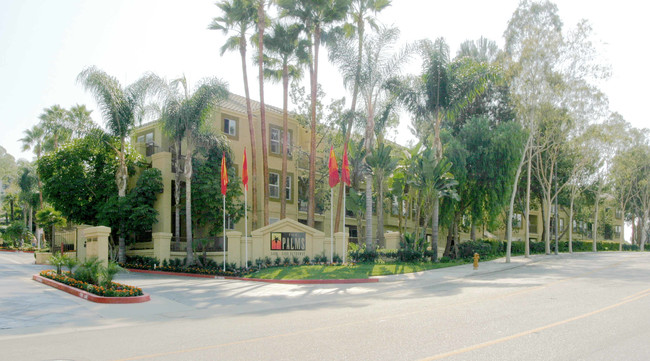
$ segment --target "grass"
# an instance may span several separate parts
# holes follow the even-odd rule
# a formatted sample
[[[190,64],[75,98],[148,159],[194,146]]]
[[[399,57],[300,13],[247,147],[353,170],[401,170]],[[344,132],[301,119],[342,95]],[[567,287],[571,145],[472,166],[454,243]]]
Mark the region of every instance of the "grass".
[[[333,266],[327,265],[309,265],[282,267],[273,267],[261,270],[245,277],[251,278],[266,279],[289,280],[314,279],[363,279],[375,276],[401,274],[417,272],[428,270],[455,266],[468,263],[462,260],[445,263],[385,263],[346,265]]]

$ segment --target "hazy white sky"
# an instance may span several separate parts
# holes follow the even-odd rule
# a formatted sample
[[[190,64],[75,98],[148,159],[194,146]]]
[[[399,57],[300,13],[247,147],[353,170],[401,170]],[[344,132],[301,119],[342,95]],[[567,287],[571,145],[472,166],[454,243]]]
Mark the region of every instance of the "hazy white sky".
[[[228,53],[221,57],[218,50],[225,40],[221,33],[206,29],[212,18],[220,14],[214,0],[63,0],[59,1],[1,0],[0,5],[0,113],[0,144],[13,156],[31,159],[33,154],[21,152],[20,140],[24,130],[37,123],[43,108],[58,104],[67,108],[76,104],[84,104],[95,110],[95,101],[75,81],[77,74],[86,66],[95,65],[118,78],[124,84],[130,84],[148,70],[170,80],[185,74],[192,84],[205,76],[216,76],[228,81],[231,92],[243,94],[239,53]],[[616,2],[556,0],[565,28],[573,27],[582,17],[590,21],[600,42],[604,61],[612,65],[613,77],[600,88],[609,96],[611,109],[622,114],[627,121],[638,127],[650,127],[645,110],[646,95],[642,90],[650,81],[647,69],[648,49],[645,45],[650,26],[646,19],[647,7],[642,1],[622,0]],[[454,55],[461,41],[483,36],[503,44],[502,36],[508,21],[518,4],[517,0],[484,1],[474,0],[443,2],[424,0],[393,0],[393,5],[379,16],[383,23],[401,28],[403,41],[445,37]],[[336,69],[329,65],[323,53],[319,78],[328,97],[340,97],[345,94]],[[265,85],[267,104],[282,105],[281,85]],[[255,68],[251,68],[249,78],[252,96],[257,99],[259,93]],[[402,119],[398,140],[402,142],[409,138],[408,119]],[[95,111],[92,117],[99,123],[104,122]]]

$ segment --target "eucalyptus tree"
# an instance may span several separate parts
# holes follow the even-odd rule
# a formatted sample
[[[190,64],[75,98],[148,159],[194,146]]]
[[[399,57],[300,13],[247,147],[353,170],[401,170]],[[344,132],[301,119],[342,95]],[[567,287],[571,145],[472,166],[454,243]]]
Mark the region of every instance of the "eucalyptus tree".
[[[250,135],[251,182],[252,202],[251,206],[253,215],[252,222],[252,229],[258,228],[258,218],[257,211],[258,207],[257,190],[257,151],[255,129],[252,110],[251,106],[246,61],[247,38],[256,21],[258,10],[253,3],[247,0],[225,0],[216,4],[222,13],[222,16],[214,18],[208,28],[212,30],[220,30],[225,36],[230,32],[235,34],[229,37],[226,42],[220,49],[221,56],[227,51],[233,51],[238,50],[241,56],[242,72],[246,104],[246,109]],[[266,173],[262,178],[267,178]],[[264,184],[269,183],[266,179]]]
[[[186,239],[187,265],[192,265],[194,261],[192,245],[193,240],[192,233],[192,161],[196,146],[205,131],[206,122],[219,101],[227,99],[229,94],[225,83],[216,78],[205,78],[201,80],[195,90],[191,94],[185,77],[172,81],[170,90],[166,95],[161,118],[166,129],[175,131],[175,138],[180,131],[186,142],[185,161],[184,169],[186,202]]]
[[[345,139],[343,145],[343,153],[347,152],[355,116],[361,73],[366,24],[375,30],[379,29],[377,22],[376,15],[387,7],[391,5],[391,0],[352,0],[350,4],[349,19],[343,26],[345,38],[333,42],[333,47],[329,54],[330,60],[337,64],[344,76],[344,84],[349,91],[352,86],[352,98],[349,111],[347,115],[347,125],[345,129]],[[344,184],[341,182],[337,200],[335,228],[335,232],[338,232],[341,219],[341,212]],[[356,49],[356,58],[354,55],[354,49],[349,42],[356,37],[357,42]],[[339,43],[347,44],[344,46],[337,46]],[[354,58],[354,62],[349,60]]]
[[[264,42],[265,48],[267,52],[264,56],[264,60],[266,64],[265,71],[265,77],[274,81],[281,81],[283,86],[283,121],[282,144],[282,164],[280,184],[286,184],[287,174],[287,161],[289,149],[288,134],[288,97],[289,79],[300,79],[302,75],[302,68],[308,60],[306,49],[308,45],[305,40],[300,38],[302,30],[299,24],[284,25],[280,23],[273,24],[273,33],[269,35],[265,35]],[[280,200],[281,206],[280,219],[286,218],[286,192],[280,192]]]
[[[316,129],[317,121],[316,106],[317,108],[319,54],[322,37],[329,29],[342,21],[346,16],[351,0],[276,0],[281,10],[281,16],[289,18],[302,24],[309,43],[309,64],[311,95],[310,142],[309,165],[308,210],[307,226],[314,227],[315,205],[316,171]]]
[[[107,130],[110,135],[118,137],[120,141],[119,148],[113,147],[119,161],[119,165],[115,177],[118,193],[118,197],[122,198],[126,196],[129,175],[125,159],[127,143],[127,139],[136,123],[140,123],[147,115],[147,100],[149,95],[160,86],[160,78],[150,73],[146,74],[134,83],[124,88],[117,79],[94,66],[85,69],[78,75],[77,80],[85,89],[93,94],[104,119]],[[126,258],[126,247],[123,232],[120,232],[118,258],[119,262],[124,262]],[[120,228],[125,226],[120,224]]]

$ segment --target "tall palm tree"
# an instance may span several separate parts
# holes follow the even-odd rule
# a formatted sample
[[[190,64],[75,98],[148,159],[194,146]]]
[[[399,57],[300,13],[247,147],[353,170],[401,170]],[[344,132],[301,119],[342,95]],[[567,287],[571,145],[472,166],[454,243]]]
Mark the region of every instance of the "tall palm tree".
[[[257,34],[257,44],[258,52],[257,56],[258,66],[258,74],[260,97],[260,114],[262,145],[263,169],[263,184],[264,188],[263,207],[263,226],[269,225],[269,182],[267,137],[266,114],[264,95],[264,66],[263,62],[264,42],[264,34],[266,26],[266,16],[265,7],[268,5],[267,0],[253,0],[257,7],[257,15],[256,22],[258,31]]]
[[[227,99],[228,95],[227,85],[219,79],[213,78],[207,78],[202,80],[194,92],[190,95],[185,77],[172,82],[164,104],[161,119],[167,132],[174,132],[173,138],[177,139],[182,136],[186,142],[185,167],[184,171],[186,190],[186,242],[187,260],[186,265],[191,266],[194,262],[192,244],[193,240],[192,233],[192,199],[191,195],[192,163],[193,155],[197,141],[201,136],[202,129],[217,102]],[[182,85],[182,92],[178,86]]]
[[[433,42],[426,40],[421,41],[419,45],[420,52],[423,58],[423,73],[419,76],[399,80],[393,79],[386,85],[414,117],[415,128],[420,130],[419,134],[424,135],[423,143],[430,146],[434,152],[436,162],[440,163],[443,159],[442,146],[440,139],[440,131],[443,120],[452,119],[477,96],[483,93],[487,82],[494,78],[493,73],[485,71],[486,64],[471,61],[460,63],[451,63],[448,46],[443,38],[438,38]],[[433,197],[432,235],[433,243],[438,243],[439,223],[438,217],[439,209],[439,197]],[[463,82],[462,87],[455,87],[453,82],[459,79]]]
[[[408,46],[392,54],[389,52],[399,37],[399,29],[381,27],[374,36],[368,38],[364,44],[361,61],[358,90],[365,107],[366,119],[365,140],[366,154],[370,154],[374,146],[375,130],[375,115],[378,109],[378,104],[384,100],[386,92],[386,84],[396,74],[403,63],[409,59],[412,49]],[[367,247],[372,247],[372,181],[371,174],[366,174],[366,243]],[[351,42],[345,43],[334,44],[334,53],[354,55],[354,46]],[[356,76],[356,69],[343,66],[344,79],[351,83]],[[340,63],[345,62],[340,54],[334,57]]]
[[[23,151],[26,151],[32,149],[37,157],[37,161],[40,159],[43,149],[44,138],[45,134],[43,129],[40,125],[35,125],[30,129],[24,130],[24,137],[19,140],[23,143]],[[43,205],[42,184],[40,177],[37,172],[38,182],[39,200],[40,205],[41,209]]]
[[[377,237],[379,245],[384,245],[383,205],[384,199],[384,190],[385,182],[395,169],[399,160],[391,156],[392,148],[390,145],[387,146],[381,142],[378,147],[372,150],[370,154],[366,158],[366,162],[376,182],[377,196]]]
[[[307,45],[305,40],[300,40],[300,34],[302,30],[300,24],[284,25],[276,22],[273,27],[273,33],[265,36],[264,40],[265,48],[267,52],[264,56],[264,60],[266,64],[265,71],[265,77],[275,81],[282,81],[283,87],[283,123],[282,146],[282,162],[281,179],[280,184],[285,185],[287,177],[288,139],[288,88],[290,79],[299,79],[302,75],[302,67],[308,60],[306,50]],[[281,209],[280,214],[280,219],[286,218],[286,192],[282,191],[280,194]]]
[[[328,28],[343,20],[347,14],[350,0],[277,0],[279,6],[282,10],[281,15],[292,19],[304,25],[304,30],[309,42],[309,63],[311,94],[310,98],[311,104],[310,137],[309,172],[308,205],[308,214],[307,223],[308,227],[314,227],[315,205],[316,167],[316,111],[318,87],[318,61],[322,35],[327,33]]]
[[[241,57],[242,70],[246,102],[246,106],[250,135],[251,163],[252,205],[252,229],[256,229],[258,224],[257,216],[257,178],[256,155],[256,138],[249,92],[246,59],[247,38],[248,32],[255,22],[257,14],[257,10],[252,2],[245,0],[226,0],[216,4],[224,15],[214,18],[208,28],[212,30],[220,30],[226,35],[230,32],[234,33],[219,50],[222,56],[227,51],[231,51],[238,50]]]
[[[69,109],[67,112],[67,121],[71,134],[71,138],[79,138],[83,136],[93,129],[97,127],[93,120],[91,116],[92,110],[87,109],[85,105],[81,105],[77,104]]]
[[[66,141],[71,134],[71,132],[67,124],[67,110],[58,105],[55,105],[49,108],[45,108],[43,113],[39,116],[45,135],[51,143],[51,150],[56,151],[60,143]]]
[[[391,0],[352,0],[349,13],[350,21],[344,25],[345,33],[347,39],[356,35],[357,41],[356,52],[357,50],[356,61],[350,63],[350,59],[354,59],[349,52],[350,47],[344,52],[337,52],[336,49],[330,53],[330,59],[338,63],[339,67],[345,70],[346,76],[344,80],[348,87],[352,80],[352,99],[349,112],[347,118],[347,125],[345,134],[344,149],[344,153],[347,153],[356,108],[359,86],[362,62],[362,54],[364,41],[365,29],[366,24],[370,25],[373,29],[378,30],[375,16],[381,11],[391,5]],[[335,232],[338,232],[340,223],[342,202],[344,187],[343,181],[340,185],[340,190],[337,201],[335,228]],[[353,73],[353,78],[347,76]]]
[[[159,87],[161,82],[159,78],[152,74],[146,74],[134,83],[124,88],[117,79],[94,66],[85,69],[78,75],[77,80],[85,89],[93,94],[104,119],[108,133],[120,139],[120,149],[113,147],[119,160],[119,164],[116,174],[116,182],[119,197],[125,197],[128,183],[128,170],[126,164],[126,140],[136,123],[140,123],[147,114],[146,100],[148,95]],[[125,240],[123,230],[125,225],[120,225],[119,236],[118,262],[125,262],[126,252]]]

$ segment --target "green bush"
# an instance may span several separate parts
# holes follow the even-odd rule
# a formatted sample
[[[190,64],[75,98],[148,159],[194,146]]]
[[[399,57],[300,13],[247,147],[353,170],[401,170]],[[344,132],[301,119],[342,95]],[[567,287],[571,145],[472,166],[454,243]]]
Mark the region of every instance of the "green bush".
[[[402,262],[416,262],[421,261],[423,257],[423,253],[419,251],[411,249],[401,249],[396,252],[397,260],[398,260]]]

